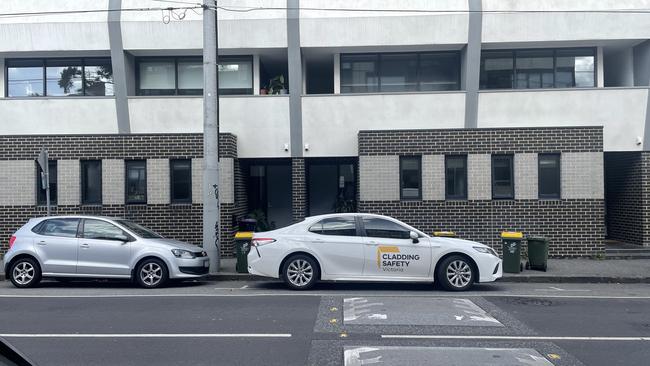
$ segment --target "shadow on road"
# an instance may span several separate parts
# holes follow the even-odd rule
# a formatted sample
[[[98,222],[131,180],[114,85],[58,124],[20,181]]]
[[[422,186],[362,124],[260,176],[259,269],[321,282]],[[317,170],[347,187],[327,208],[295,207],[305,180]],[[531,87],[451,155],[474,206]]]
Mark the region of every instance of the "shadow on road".
[[[320,282],[310,291],[319,291],[323,292],[332,291],[361,291],[375,292],[388,291],[397,291],[424,292],[428,293],[432,292],[451,293],[440,289],[435,285],[428,283],[353,283],[347,282],[343,283],[333,282]],[[283,283],[275,281],[268,282],[257,282],[253,285],[249,285],[249,289],[264,290],[286,290],[287,288]],[[470,290],[474,292],[496,292],[505,290],[500,285],[494,284],[477,284]]]

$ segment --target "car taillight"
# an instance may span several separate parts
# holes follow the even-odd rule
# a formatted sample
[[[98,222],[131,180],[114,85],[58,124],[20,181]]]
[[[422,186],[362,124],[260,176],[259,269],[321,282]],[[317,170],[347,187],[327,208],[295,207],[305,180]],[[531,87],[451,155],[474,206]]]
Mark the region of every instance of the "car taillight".
[[[9,241],[9,247],[10,249],[13,245],[16,239],[17,238],[13,235],[12,235]]]
[[[272,243],[276,241],[275,239],[269,238],[254,238],[251,243],[252,246],[257,247]]]

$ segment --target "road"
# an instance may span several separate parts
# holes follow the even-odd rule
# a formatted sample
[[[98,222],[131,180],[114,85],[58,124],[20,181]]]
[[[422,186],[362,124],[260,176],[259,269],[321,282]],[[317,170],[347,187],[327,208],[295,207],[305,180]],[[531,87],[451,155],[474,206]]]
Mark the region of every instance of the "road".
[[[459,294],[439,291],[426,284],[321,284],[311,292],[292,292],[275,282],[193,282],[156,290],[142,290],[125,283],[104,282],[44,283],[37,289],[20,290],[3,281],[0,285],[0,335],[40,365],[367,365],[557,365],[645,365],[650,363],[650,284],[542,284],[500,283],[477,286],[474,291]]]

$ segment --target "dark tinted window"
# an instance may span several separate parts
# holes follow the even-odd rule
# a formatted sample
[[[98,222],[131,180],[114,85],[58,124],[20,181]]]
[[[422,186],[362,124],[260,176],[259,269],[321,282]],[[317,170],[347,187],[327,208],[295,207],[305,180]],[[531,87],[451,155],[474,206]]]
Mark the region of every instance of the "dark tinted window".
[[[492,196],[496,199],[510,199],[514,198],[514,186],[513,163],[513,155],[494,155],[492,158]]]
[[[126,171],[126,203],[146,203],[146,190],[147,186],[146,179],[146,161],[142,160],[125,161]]]
[[[421,157],[417,156],[411,156],[409,157],[400,157],[400,177],[401,199],[407,200],[410,199],[421,199]]]
[[[369,217],[364,217],[363,222],[367,238],[368,237],[386,238],[403,239],[410,239],[410,230],[396,223],[385,219]]]
[[[437,53],[393,53],[371,54],[342,54],[340,66],[341,72],[341,93],[403,92],[414,91],[458,90],[460,86],[460,61],[459,54],[454,52],[441,52]]]
[[[104,239],[106,240],[123,238],[125,235],[124,231],[118,227],[106,221],[88,219],[84,220],[83,231],[83,237],[90,239]]]
[[[79,219],[50,219],[43,222],[43,224],[39,224],[39,234],[43,235],[52,236],[67,237],[72,238],[76,237]]]
[[[101,161],[97,160],[87,160],[85,161],[81,161],[81,191],[82,199],[81,197],[82,204],[101,204],[102,200],[102,179]]]
[[[125,227],[130,230],[138,236],[142,238],[148,239],[155,238],[164,238],[161,235],[153,231],[131,221],[125,220],[118,220],[117,222]]]
[[[174,203],[191,203],[191,160],[188,159],[184,160],[170,160],[171,202]]]
[[[57,204],[57,161],[48,161],[49,176],[50,198],[50,202],[53,206]],[[37,171],[36,178],[37,202],[38,205],[46,205],[46,189],[43,188],[43,178],[42,171],[37,162],[36,167]]]
[[[591,48],[582,49],[551,49],[531,50],[483,51],[481,56],[480,89],[503,89],[554,88],[595,87],[595,49]]]
[[[467,156],[446,156],[446,199],[467,199]]]
[[[541,154],[538,156],[539,168],[539,198],[554,199],[559,199],[560,197],[561,184],[560,165],[560,154]]]
[[[350,236],[356,236],[356,223],[354,217],[334,217],[330,218],[324,219],[313,225],[310,229],[310,231],[318,234],[327,235]]]

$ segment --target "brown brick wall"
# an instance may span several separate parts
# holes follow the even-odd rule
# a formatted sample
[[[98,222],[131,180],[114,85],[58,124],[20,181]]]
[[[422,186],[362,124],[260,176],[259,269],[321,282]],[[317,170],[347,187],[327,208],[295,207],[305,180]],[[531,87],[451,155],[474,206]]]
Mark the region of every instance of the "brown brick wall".
[[[359,131],[359,155],[399,155],[471,153],[524,153],[547,152],[597,152],[603,150],[603,138],[602,127],[574,127],[570,128],[552,128],[464,129],[412,130],[403,130]]]
[[[544,236],[550,240],[550,255],[554,257],[580,257],[591,256],[604,252],[603,231],[603,202],[599,200],[517,200],[495,201],[360,201],[359,211],[363,212],[387,215],[403,221],[430,234],[435,231],[454,231],[461,238],[477,241],[493,247],[500,252],[501,248],[499,236],[502,231],[521,231],[528,235]]]

